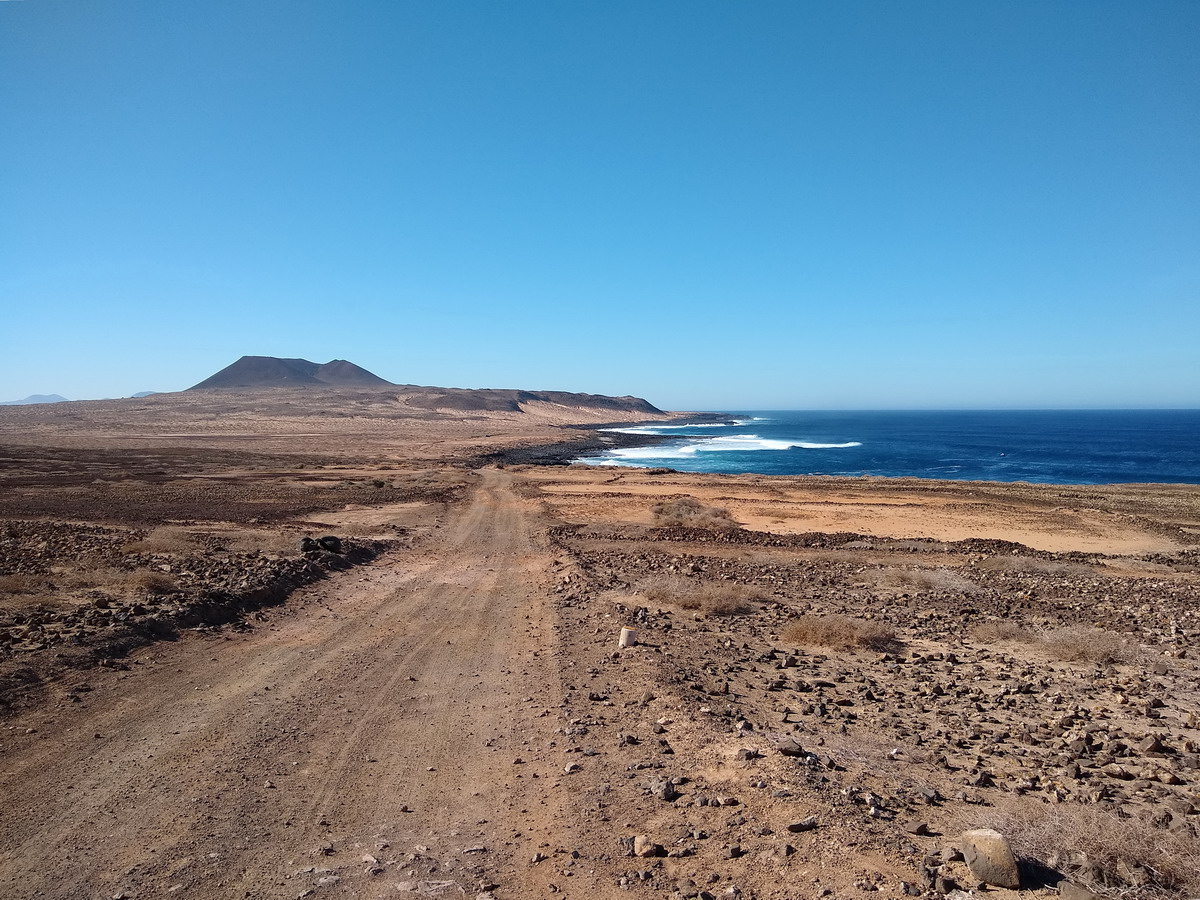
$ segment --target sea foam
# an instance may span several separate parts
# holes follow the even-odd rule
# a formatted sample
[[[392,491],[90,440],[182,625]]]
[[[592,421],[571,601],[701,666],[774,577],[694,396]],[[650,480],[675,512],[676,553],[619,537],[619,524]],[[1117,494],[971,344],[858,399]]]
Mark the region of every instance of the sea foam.
[[[616,448],[608,451],[599,461],[629,460],[678,459],[695,457],[698,453],[713,453],[775,451],[795,449],[840,449],[861,446],[861,442],[829,443],[767,439],[752,434],[748,435],[722,436],[692,440],[686,443],[674,445],[669,444],[634,448]]]

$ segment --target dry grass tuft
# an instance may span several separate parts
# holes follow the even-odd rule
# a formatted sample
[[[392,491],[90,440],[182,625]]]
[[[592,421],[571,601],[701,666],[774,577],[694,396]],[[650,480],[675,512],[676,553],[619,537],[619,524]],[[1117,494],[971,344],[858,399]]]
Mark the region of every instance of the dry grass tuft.
[[[799,645],[815,645],[845,650],[862,648],[880,651],[895,649],[899,644],[895,631],[888,623],[853,618],[842,615],[802,615],[794,620],[781,631],[781,639]]]
[[[154,594],[162,594],[173,593],[179,590],[177,582],[166,573],[147,570],[138,570],[128,575],[126,582],[131,588]]]
[[[175,526],[161,526],[151,531],[143,540],[124,545],[123,550],[128,553],[188,553],[197,549],[199,543],[186,529]]]
[[[699,582],[679,575],[659,575],[645,579],[638,587],[639,593],[651,603],[674,606],[688,611],[698,611],[710,616],[727,616],[747,614],[754,611],[753,601],[761,599],[761,592],[747,586],[724,582]]]
[[[0,576],[0,594],[37,594],[48,588],[49,584],[46,578],[32,575],[13,574]]]
[[[662,527],[677,526],[714,529],[735,529],[740,527],[726,508],[704,505],[696,498],[689,496],[654,504],[651,508],[655,525]]]
[[[1088,626],[1064,626],[1048,632],[1040,637],[1040,643],[1052,655],[1065,661],[1087,662],[1099,664],[1134,663],[1143,660],[1144,651],[1135,643],[1123,635]]]
[[[975,627],[970,634],[974,640],[986,643],[1019,643],[1034,648],[1040,648],[1050,655],[1063,661],[1089,663],[1101,665],[1146,663],[1149,654],[1142,647],[1125,635],[1083,625],[1065,626],[1040,633],[1029,627],[1015,622],[998,620],[985,622]]]
[[[954,571],[942,568],[934,569],[917,569],[887,568],[864,571],[855,577],[855,581],[869,586],[878,591],[893,593],[902,593],[931,591],[970,594],[979,593],[979,585]]]
[[[1188,826],[1173,832],[1144,819],[1123,818],[1100,806],[1073,803],[1049,804],[1031,800],[1012,800],[989,812],[985,820],[969,824],[994,828],[1008,837],[1019,856],[1041,862],[1094,891],[1103,893],[1120,892],[1123,896],[1151,898],[1183,893],[1195,896],[1200,889],[1200,836]]]

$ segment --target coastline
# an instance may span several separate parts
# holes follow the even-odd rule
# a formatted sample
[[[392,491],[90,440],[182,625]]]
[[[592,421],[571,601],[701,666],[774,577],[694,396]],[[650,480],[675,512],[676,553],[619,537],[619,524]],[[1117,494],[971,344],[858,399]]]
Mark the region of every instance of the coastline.
[[[1148,410],[780,411],[731,411],[718,414],[676,414],[669,423],[622,424],[619,430],[650,441],[596,441],[580,447],[574,461],[614,468],[667,468],[691,473],[884,478],[1057,485],[1200,484],[1200,410]],[[667,443],[661,451],[644,448]]]
[[[577,463],[579,458],[587,454],[611,450],[652,446],[678,440],[677,435],[633,434],[621,429],[644,427],[664,427],[697,424],[718,424],[730,422],[734,417],[728,414],[704,413],[678,413],[679,419],[668,423],[655,420],[593,424],[569,424],[558,426],[565,431],[577,431],[589,436],[524,447],[513,447],[482,454],[470,459],[477,464],[568,466]]]

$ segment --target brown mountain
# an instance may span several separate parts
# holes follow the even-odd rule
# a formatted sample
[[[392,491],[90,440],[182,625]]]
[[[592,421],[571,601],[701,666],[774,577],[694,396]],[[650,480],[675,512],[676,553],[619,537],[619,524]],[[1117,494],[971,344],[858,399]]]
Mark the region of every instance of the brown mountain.
[[[391,383],[346,360],[333,360],[322,365],[303,359],[291,359],[260,356],[244,356],[188,390],[225,389],[246,389],[276,387],[389,387]]]
[[[321,365],[307,360],[256,356],[245,356],[188,390],[192,391],[209,390],[251,391],[269,388],[301,388],[388,389],[405,407],[416,410],[487,413],[492,412],[553,412],[570,414],[569,410],[586,411],[591,416],[608,411],[618,414],[615,418],[627,418],[629,414],[661,415],[662,411],[642,398],[627,396],[618,397],[558,391],[535,391],[508,389],[465,389],[393,384],[348,361],[338,359]]]

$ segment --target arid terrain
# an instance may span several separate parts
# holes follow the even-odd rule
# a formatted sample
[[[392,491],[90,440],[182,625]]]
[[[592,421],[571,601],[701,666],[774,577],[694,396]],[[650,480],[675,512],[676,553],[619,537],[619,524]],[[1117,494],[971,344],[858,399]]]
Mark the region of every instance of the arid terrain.
[[[4,407],[0,423],[0,896],[17,898],[592,897],[1016,897],[965,862],[963,831],[988,827],[1003,834],[1018,858],[1023,895],[1200,897],[1200,486],[1065,487],[906,480],[693,475],[667,471],[528,464],[616,438],[577,427],[657,418],[631,407],[572,405],[551,394],[439,395],[426,388],[185,392],[133,400]],[[622,627],[636,629],[637,644],[618,647]]]

